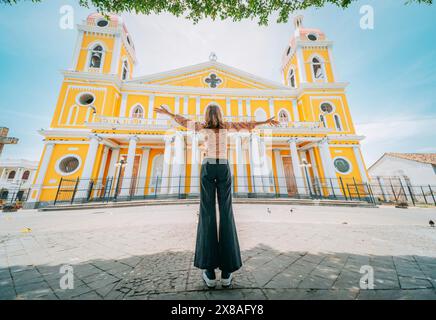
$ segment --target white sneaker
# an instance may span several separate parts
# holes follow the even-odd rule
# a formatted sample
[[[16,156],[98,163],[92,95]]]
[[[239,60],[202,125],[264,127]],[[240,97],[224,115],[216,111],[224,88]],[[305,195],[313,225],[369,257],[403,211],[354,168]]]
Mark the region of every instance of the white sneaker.
[[[231,285],[232,281],[232,274],[231,272],[229,278],[221,278],[221,283],[223,287],[229,287]]]
[[[206,270],[203,270],[202,276],[205,283],[206,283],[207,287],[212,288],[216,287],[216,280],[214,279],[209,279],[206,273]]]

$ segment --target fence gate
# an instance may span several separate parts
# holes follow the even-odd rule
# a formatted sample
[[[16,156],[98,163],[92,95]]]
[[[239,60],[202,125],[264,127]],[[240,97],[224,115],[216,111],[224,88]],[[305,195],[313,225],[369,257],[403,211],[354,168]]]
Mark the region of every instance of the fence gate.
[[[75,179],[67,179],[61,178],[57,191],[54,203],[55,206],[57,202],[58,203],[62,203],[64,202],[73,203],[77,189],[79,181],[79,178]]]

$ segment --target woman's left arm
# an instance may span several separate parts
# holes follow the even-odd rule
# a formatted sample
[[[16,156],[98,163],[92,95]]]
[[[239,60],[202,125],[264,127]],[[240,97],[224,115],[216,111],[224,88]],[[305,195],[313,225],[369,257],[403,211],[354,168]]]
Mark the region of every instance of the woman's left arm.
[[[203,124],[199,122],[193,121],[189,119],[178,114],[175,114],[171,112],[167,109],[162,106],[158,107],[160,108],[154,108],[155,112],[167,115],[172,118],[180,125],[186,128],[196,130],[194,131],[198,131],[203,128]]]
[[[273,119],[275,118],[273,117],[270,118],[264,121],[256,121],[236,122],[229,122],[230,126],[230,128],[238,130],[242,130],[243,129],[248,130],[252,130],[256,127],[260,125],[267,124],[269,124],[273,126],[278,126],[279,122]]]

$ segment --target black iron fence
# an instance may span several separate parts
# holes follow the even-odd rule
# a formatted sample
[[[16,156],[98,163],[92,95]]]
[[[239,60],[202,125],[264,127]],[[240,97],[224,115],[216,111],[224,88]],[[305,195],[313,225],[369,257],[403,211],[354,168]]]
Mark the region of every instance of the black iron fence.
[[[28,198],[30,193],[30,189],[28,188],[24,189],[20,188],[9,189],[5,188],[0,188],[0,202],[3,203],[8,203],[23,202],[27,201]]]
[[[200,196],[200,176],[181,176],[159,177],[150,178],[143,177],[123,178],[110,177],[103,179],[61,179],[57,189],[54,205],[93,202],[124,201],[146,199],[187,198],[195,198]],[[292,177],[254,176],[232,176],[232,192],[234,197],[243,198],[269,198],[332,199],[351,201],[364,201],[376,204],[378,197],[373,192],[371,185],[359,182],[354,179],[338,179],[334,178],[320,179],[312,179],[306,178],[296,179]]]

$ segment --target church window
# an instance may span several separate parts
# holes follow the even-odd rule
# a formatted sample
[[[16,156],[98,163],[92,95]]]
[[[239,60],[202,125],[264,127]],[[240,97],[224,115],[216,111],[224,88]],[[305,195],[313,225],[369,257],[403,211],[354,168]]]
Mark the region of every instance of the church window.
[[[61,159],[58,163],[57,168],[60,173],[66,175],[71,174],[78,170],[79,166],[80,166],[80,162],[79,158],[75,156],[70,155]]]
[[[342,127],[339,115],[335,114],[334,117],[335,124],[337,132],[338,131],[342,131]]]
[[[90,93],[82,93],[78,96],[77,101],[78,103],[83,106],[88,106],[92,104],[95,100],[95,97]]]
[[[103,49],[101,45],[96,45],[91,51],[91,56],[90,58],[89,67],[93,68],[97,68],[97,69],[101,67],[101,63],[103,55]]]
[[[105,27],[108,26],[109,23],[108,20],[104,19],[101,19],[97,21],[97,26],[101,27]]]
[[[284,110],[280,110],[279,115],[279,122],[284,123],[290,122],[289,121],[289,117],[288,113]]]
[[[8,177],[7,179],[10,180],[14,179],[16,174],[16,171],[12,170],[14,171],[9,172]]]
[[[324,79],[324,75],[323,66],[321,60],[318,58],[314,57],[312,60],[312,67],[313,75],[315,80]]]
[[[126,80],[128,78],[129,74],[129,67],[128,62],[126,59],[123,63],[122,80]]]
[[[295,70],[293,69],[291,69],[289,75],[289,85],[293,88],[297,87],[296,86]]]
[[[222,81],[215,73],[212,73],[204,80],[211,88],[216,88],[220,83],[221,85]]]
[[[139,106],[135,106],[132,111],[131,116],[131,117],[136,118],[143,118],[144,114],[143,108],[142,107],[138,105]]]
[[[351,166],[350,162],[346,159],[342,157],[336,157],[333,162],[335,167],[336,171],[342,174],[346,174],[350,172],[351,172]]]
[[[265,111],[261,108],[257,108],[259,109],[256,109],[254,116],[255,114],[255,121],[263,121],[267,120],[267,116]]]
[[[22,180],[28,181],[26,180],[28,180],[30,175],[30,171],[26,170],[23,174],[22,176]]]
[[[328,114],[332,112],[333,112],[333,107],[330,103],[326,102],[325,102],[321,104],[320,108],[323,113],[327,113]]]
[[[308,33],[307,38],[312,41],[316,41],[318,38],[316,34],[309,34]]]
[[[327,127],[326,120],[325,122],[325,117],[322,115],[319,116],[320,122],[322,122],[324,127]]]

